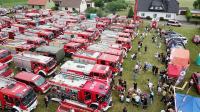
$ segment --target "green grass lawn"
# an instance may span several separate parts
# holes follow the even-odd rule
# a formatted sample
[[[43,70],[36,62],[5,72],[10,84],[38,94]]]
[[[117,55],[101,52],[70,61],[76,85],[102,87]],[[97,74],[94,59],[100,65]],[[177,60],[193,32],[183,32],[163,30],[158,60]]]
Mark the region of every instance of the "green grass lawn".
[[[0,6],[5,7],[12,7],[16,5],[26,5],[28,0],[0,0]]]
[[[196,0],[179,0],[180,4],[180,7],[187,7],[191,9],[193,9],[193,2]]]

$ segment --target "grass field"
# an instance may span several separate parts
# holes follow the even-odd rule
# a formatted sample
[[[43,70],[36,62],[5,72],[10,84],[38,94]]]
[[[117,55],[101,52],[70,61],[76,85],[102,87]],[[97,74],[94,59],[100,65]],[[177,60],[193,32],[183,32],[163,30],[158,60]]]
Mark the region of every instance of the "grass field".
[[[0,6],[5,7],[12,7],[16,5],[26,5],[27,4],[27,0],[0,0]]]
[[[191,9],[193,9],[193,2],[196,0],[179,0],[180,4],[180,7],[187,7]]]

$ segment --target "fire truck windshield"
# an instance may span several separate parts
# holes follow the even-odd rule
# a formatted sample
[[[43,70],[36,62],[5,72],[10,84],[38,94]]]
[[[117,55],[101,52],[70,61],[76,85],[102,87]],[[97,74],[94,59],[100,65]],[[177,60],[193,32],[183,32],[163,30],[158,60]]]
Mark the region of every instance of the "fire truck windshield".
[[[41,77],[33,83],[35,83],[35,85],[40,86],[45,82],[45,78]]]
[[[9,55],[11,54],[7,51],[4,52],[0,54],[0,58],[4,58],[8,56]]]
[[[21,100],[22,104],[25,106],[29,107],[31,104],[32,102],[33,104],[33,99],[37,98],[36,97],[36,94],[33,89],[30,89],[24,96]]]
[[[47,67],[50,68],[55,65],[56,62],[52,59],[51,61],[47,63]]]

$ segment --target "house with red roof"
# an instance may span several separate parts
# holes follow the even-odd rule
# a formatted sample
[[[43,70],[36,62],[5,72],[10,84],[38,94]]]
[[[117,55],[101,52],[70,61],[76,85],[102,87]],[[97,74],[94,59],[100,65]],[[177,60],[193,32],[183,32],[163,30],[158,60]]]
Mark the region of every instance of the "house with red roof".
[[[54,2],[52,1],[54,0],[28,0],[28,3],[27,3],[30,8],[41,9],[49,9],[55,6]]]

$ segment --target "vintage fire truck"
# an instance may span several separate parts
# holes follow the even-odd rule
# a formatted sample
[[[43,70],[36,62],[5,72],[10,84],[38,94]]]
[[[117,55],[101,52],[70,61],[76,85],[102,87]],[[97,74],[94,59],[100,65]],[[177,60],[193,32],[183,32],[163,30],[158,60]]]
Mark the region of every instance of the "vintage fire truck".
[[[84,31],[89,32],[93,34],[94,34],[94,40],[95,40],[99,39],[100,35],[100,31],[96,28],[89,28]]]
[[[26,84],[30,86],[37,92],[41,93],[45,93],[49,90],[51,86],[50,85],[46,79],[40,75],[35,74],[28,72],[23,72],[25,71],[17,73],[14,77],[15,80],[16,78],[16,80]]]
[[[57,75],[52,79],[50,79],[50,82],[52,86],[50,93],[52,99],[50,100],[59,101],[64,100],[74,104],[77,105],[81,105],[85,107],[91,108],[95,110],[96,109],[103,111],[104,111],[108,110],[111,106],[112,103],[111,90],[110,86],[106,83],[102,81],[97,80],[88,78],[81,76],[74,75],[73,73],[61,73]]]
[[[6,32],[0,32],[0,43],[3,44],[9,37],[8,33]]]
[[[106,30],[104,29],[108,27],[107,26],[106,23],[101,22],[97,22],[96,24],[96,28],[102,30]]]
[[[109,66],[105,65],[97,64],[86,64],[73,61],[66,61],[61,67],[61,72],[65,72],[63,73],[70,72],[75,73],[77,75],[85,76],[90,77],[94,79],[101,80],[107,82],[109,85],[112,81],[112,73]]]
[[[119,56],[120,60],[120,63],[123,63],[123,57],[126,57],[124,56],[125,54],[123,50],[115,49],[114,49],[109,46],[107,46],[103,44],[94,44],[89,46],[88,45],[87,50],[100,52],[103,53],[114,55]]]
[[[129,34],[131,33],[119,32],[118,31],[118,36],[121,37],[132,39],[133,39],[131,35]]]
[[[12,28],[5,28],[0,31],[7,33],[8,33],[9,39],[14,39],[14,36],[18,34],[19,34],[19,30],[15,27],[10,27]]]
[[[100,112],[100,111],[96,109],[97,110],[95,110],[91,108],[86,107],[88,106],[81,105],[77,105],[76,103],[69,101],[65,101],[61,102],[57,110],[55,111],[58,112],[71,112],[69,111],[76,112]]]
[[[96,40],[97,39],[99,38],[97,37],[95,37],[95,33],[94,32],[92,33],[84,31],[82,31],[77,34],[79,38],[80,37],[86,39],[88,39],[90,43],[91,42],[92,42]]]
[[[29,27],[27,25],[19,24],[12,24],[12,26],[18,28],[19,32],[22,34],[24,34],[24,31]]]
[[[0,50],[0,63],[10,63],[12,61],[12,57],[11,53],[7,50]]]
[[[74,42],[82,44],[81,45],[80,49],[86,49],[89,45],[90,44],[88,40],[89,39],[85,39],[78,37],[77,38],[73,38],[69,41]]]
[[[33,89],[29,86],[25,85],[27,84],[22,83],[10,78],[0,77],[0,107],[2,110],[3,111],[20,112],[29,112],[36,108],[36,107],[38,103],[36,94]]]
[[[75,62],[79,62],[89,64],[99,64],[106,65],[110,66],[110,68],[113,74],[116,75],[117,75],[120,70],[120,57],[115,55],[108,54],[95,51],[90,51],[86,50],[82,51],[84,50],[79,50],[79,51],[73,54],[72,57]]]
[[[49,42],[50,41],[54,38],[54,36],[53,32],[41,30],[35,29],[27,29],[25,32],[26,35],[37,35],[39,37],[43,38],[47,41]]]
[[[129,33],[132,38],[134,38],[135,34],[134,36],[134,30],[130,29],[124,29],[123,32],[128,33]]]
[[[23,40],[27,42],[27,44],[34,44],[36,46],[46,45],[47,44],[45,40],[45,39],[37,37],[38,36],[34,36],[19,34],[21,35],[16,35],[14,38],[14,39],[19,40]]]
[[[32,73],[38,74],[44,76],[49,76],[53,74],[56,70],[56,66],[57,66],[56,62],[53,58],[41,55],[28,52],[24,52],[16,54],[13,56],[13,60],[17,68],[18,67],[22,69],[22,70],[29,71],[34,72]]]
[[[65,53],[69,56],[73,55],[74,53],[82,48],[83,48],[83,44],[74,42],[70,42],[64,45],[64,49]]]
[[[7,42],[5,44],[1,45],[0,46],[2,48],[7,50],[13,54],[15,54],[19,52],[28,51],[35,51],[33,50],[37,47],[33,44],[27,44],[27,42],[23,40],[7,40]]]
[[[9,68],[8,64],[4,63],[0,63],[0,76],[5,77],[12,77],[14,74],[12,69],[9,69]]]
[[[116,43],[121,44],[125,49],[126,47],[127,51],[130,51],[132,48],[131,39],[128,38],[118,37],[117,36]]]
[[[103,17],[99,18],[95,18],[95,19],[98,23],[99,21],[105,23],[107,24],[105,25],[110,25],[111,23],[111,19],[107,17]]]
[[[36,27],[41,30],[53,32],[54,36],[57,37],[61,34],[61,33],[60,29],[49,25],[41,25]]]

